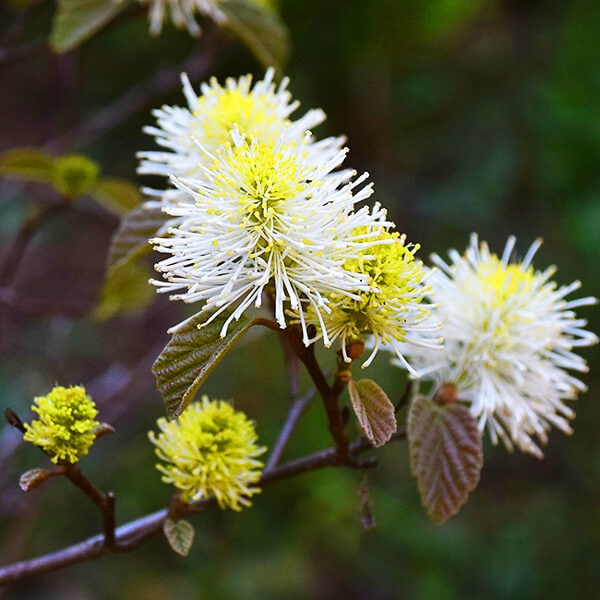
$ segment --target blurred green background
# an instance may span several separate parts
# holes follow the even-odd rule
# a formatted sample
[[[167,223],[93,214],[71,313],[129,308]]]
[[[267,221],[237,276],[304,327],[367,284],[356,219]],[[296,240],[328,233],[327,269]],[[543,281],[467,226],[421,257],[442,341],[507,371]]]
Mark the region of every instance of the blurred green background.
[[[534,262],[539,269],[556,263],[558,283],[583,280],[581,295],[600,296],[600,3],[579,1],[375,0],[281,0],[279,7],[293,45],[286,72],[303,110],[320,105],[329,116],[316,135],[346,134],[350,151],[348,165],[371,172],[377,199],[387,207],[400,230],[422,245],[421,257],[465,247],[473,230],[500,252],[508,235],[516,234],[521,254],[538,235],[546,240]],[[37,578],[0,593],[6,599],[250,599],[305,598],[461,600],[489,599],[597,598],[600,582],[600,358],[598,347],[583,350],[592,371],[583,377],[590,389],[577,401],[573,438],[553,432],[543,461],[486,445],[483,479],[462,511],[442,527],[431,524],[421,507],[403,443],[390,444],[377,452],[380,466],[369,474],[376,529],[362,530],[358,490],[363,473],[329,469],[271,485],[241,514],[214,510],[194,517],[197,539],[188,559],[174,555],[160,535],[133,553],[108,557]],[[0,290],[0,402],[29,420],[32,397],[47,393],[54,384],[84,384],[100,406],[100,418],[115,425],[117,433],[99,441],[81,466],[100,487],[116,491],[119,523],[165,506],[171,491],[160,481],[145,433],[164,412],[149,368],[167,339],[166,329],[182,317],[182,309],[157,296],[146,309],[100,321],[93,314],[103,276],[106,251],[118,218],[86,200],[52,219],[29,244],[14,278]],[[103,172],[146,184],[157,182],[135,177],[136,151],[155,147],[141,130],[154,106],[184,103],[178,82],[152,76],[159,71],[176,75],[190,57],[200,57],[199,72],[220,78],[264,71],[241,44],[218,35],[208,23],[199,42],[168,26],[158,39],[148,37],[145,13],[131,10],[75,51],[57,57],[45,46],[54,4],[40,1],[24,13],[8,3],[0,5],[0,151],[19,146],[41,146],[56,152],[84,152],[99,162]],[[0,562],[4,564],[60,548],[100,531],[97,513],[66,481],[55,480],[27,495],[18,488],[19,474],[44,462],[38,451],[19,443],[19,434],[0,424]],[[212,396],[230,398],[255,419],[262,443],[272,445],[289,401],[280,348],[274,335],[255,331],[213,373],[202,391]],[[57,201],[48,187],[0,181],[0,243],[5,249],[33,205]],[[285,456],[291,458],[330,445],[322,408],[313,402]],[[80,126],[146,81],[161,83],[132,99],[127,119],[94,135]],[[403,393],[404,376],[381,356],[368,371],[395,399]],[[584,307],[592,331],[600,332],[599,310]]]

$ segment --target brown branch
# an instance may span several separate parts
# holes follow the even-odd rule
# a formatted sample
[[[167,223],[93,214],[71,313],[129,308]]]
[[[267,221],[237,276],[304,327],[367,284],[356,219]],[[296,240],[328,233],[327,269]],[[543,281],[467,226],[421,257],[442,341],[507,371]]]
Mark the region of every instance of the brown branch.
[[[408,379],[406,383],[404,391],[402,396],[397,403],[395,407],[395,412],[397,413],[409,403],[413,391],[414,385],[414,380]]]
[[[22,421],[18,415],[10,408],[6,408],[4,412],[5,419],[9,425],[17,429],[23,434],[27,431]]]
[[[109,554],[131,550],[160,531],[164,521],[169,515],[169,509],[165,508],[118,527],[114,533],[114,544],[110,546],[105,545],[103,535],[97,535],[81,542],[49,554],[9,565],[0,568],[0,586],[17,582],[33,576],[53,571]],[[262,487],[285,478],[332,466],[362,467],[356,462],[349,464],[339,453],[337,448],[329,448],[283,464],[264,473],[258,484]],[[352,460],[364,452],[372,448],[370,442],[363,437],[348,446],[348,455]],[[179,505],[178,517],[197,512],[215,503],[213,498],[189,506],[185,509]],[[392,440],[405,439],[405,432],[398,432],[392,436]]]
[[[299,394],[300,385],[299,382],[299,362],[298,358],[291,348],[286,336],[280,335],[279,340],[281,341],[289,386],[290,394],[291,398],[296,398]]]
[[[281,328],[277,322],[271,319],[260,317],[258,317],[253,320],[254,325],[260,325],[279,333],[281,332]]]
[[[115,542],[115,500],[114,495],[111,491],[105,494],[90,482],[75,464],[67,463],[63,463],[65,470],[65,476],[90,499],[94,502],[100,511],[102,516],[104,533],[104,545],[109,548],[113,546]]]
[[[104,545],[108,548],[114,547],[115,537],[115,499],[112,491],[105,494],[92,484],[76,465],[67,461],[61,460],[58,464],[60,468],[60,474],[64,475],[89,498],[94,502],[101,512],[104,528]],[[6,408],[4,413],[7,423],[17,429],[22,433],[26,433],[26,428],[19,416],[11,408]]]
[[[348,379],[346,365],[341,366],[342,361],[338,359],[338,369],[332,386],[329,385],[314,353],[314,345],[305,346],[302,340],[301,330],[297,325],[284,330],[290,347],[306,368],[322,398],[328,422],[328,428],[335,443],[338,454],[347,463],[350,459],[348,452],[348,440],[345,428],[345,421],[339,406],[339,397],[346,385]]]
[[[155,99],[169,92],[178,86],[180,81],[180,73],[186,72],[192,81],[206,78],[214,66],[215,55],[222,51],[225,39],[218,27],[207,28],[199,42],[200,46],[195,48],[190,58],[180,65],[159,69],[148,78],[126,92],[111,104],[102,108],[87,121],[60,137],[49,141],[44,147],[55,151],[60,149],[86,146],[155,101]]]
[[[303,396],[293,401],[284,424],[272,449],[265,467],[265,473],[270,472],[279,462],[294,430],[300,418],[316,394],[316,389],[312,388]]]
[[[10,245],[5,252],[4,259],[0,267],[0,285],[6,285],[13,277],[16,272],[28,244],[43,224],[60,211],[66,206],[66,202],[53,204],[40,209],[24,221]]]
[[[118,528],[115,532],[116,545],[109,547],[104,545],[104,535],[97,535],[81,542],[55,552],[28,560],[18,562],[0,569],[0,585],[4,585],[17,582],[32,576],[54,571],[62,568],[106,555],[132,549],[159,531],[162,524],[167,515],[167,509],[162,509]]]
[[[299,380],[299,361],[295,351],[291,346],[289,337],[280,329],[278,338],[281,344],[290,392],[290,398],[293,399],[298,397],[300,393]],[[265,303],[269,306],[273,319],[275,319],[276,310],[274,296],[270,293],[264,293]]]

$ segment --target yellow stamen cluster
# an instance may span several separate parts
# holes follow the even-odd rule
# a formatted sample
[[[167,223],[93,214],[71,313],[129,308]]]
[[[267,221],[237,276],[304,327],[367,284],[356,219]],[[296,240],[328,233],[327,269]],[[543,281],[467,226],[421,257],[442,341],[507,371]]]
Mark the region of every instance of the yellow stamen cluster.
[[[429,307],[421,303],[428,289],[423,284],[425,272],[421,262],[415,260],[415,253],[420,246],[405,245],[405,236],[385,231],[377,238],[375,244],[360,252],[358,258],[347,260],[344,266],[346,270],[367,276],[370,284],[370,291],[357,291],[354,297],[342,296],[332,299],[333,310],[325,319],[327,329],[332,339],[340,335],[342,342],[342,353],[347,361],[346,347],[353,342],[370,335],[374,336],[374,351],[363,366],[368,366],[381,344],[394,344],[410,341],[410,331],[431,316]],[[434,342],[439,345],[439,339]]]
[[[280,205],[300,194],[309,195],[310,182],[306,183],[306,169],[301,167],[294,155],[284,151],[273,142],[236,146],[222,158],[227,165],[223,173],[219,160],[214,166],[215,170],[219,174],[215,180],[215,186],[223,190],[223,193],[240,192],[236,196],[240,205],[239,212],[243,214],[242,225],[247,226],[253,223],[263,226],[266,221],[272,221]],[[231,173],[235,173],[235,181],[232,181]]]
[[[250,506],[249,497],[261,491],[254,484],[260,479],[262,462],[255,459],[266,451],[266,447],[256,446],[257,437],[253,423],[242,412],[234,410],[230,404],[221,400],[209,401],[208,396],[203,396],[201,401],[190,405],[177,421],[168,421],[164,418],[158,419],[157,424],[161,431],[158,435],[148,432],[149,439],[155,446],[156,455],[162,462],[155,466],[163,474],[162,481],[173,485],[181,491],[181,498],[188,502],[198,501],[214,497],[221,508],[231,508],[238,511],[244,506]]]
[[[520,264],[510,264],[506,265],[495,255],[491,255],[486,262],[482,262],[477,269],[478,278],[481,288],[489,291],[490,298],[493,298],[496,305],[499,306],[503,305],[507,299],[521,291],[525,292],[530,290],[535,276],[534,270],[532,266],[525,268]]]
[[[90,447],[96,438],[94,430],[99,424],[95,419],[97,412],[94,403],[82,386],[74,386],[67,388],[57,386],[47,396],[35,397],[32,410],[39,414],[39,419],[33,421],[29,424],[25,424],[26,431],[24,435],[24,439],[42,448],[50,457],[55,464],[60,460],[75,463],[83,456],[87,454]]]
[[[238,88],[224,89],[213,79],[207,93],[198,99],[193,115],[197,119],[201,119],[202,125],[201,137],[202,143],[211,148],[217,148],[231,141],[231,130],[237,128],[250,138],[263,139],[275,139],[286,126],[290,123],[289,119],[282,119],[277,112],[277,97],[273,95],[258,94]]]
[[[499,356],[503,356],[501,349],[511,348],[520,343],[514,334],[524,328],[529,329],[537,318],[527,307],[525,302],[534,286],[540,296],[546,293],[540,284],[540,274],[536,275],[532,266],[525,267],[519,263],[505,264],[496,254],[491,254],[478,265],[473,274],[473,279],[465,282],[465,292],[471,292],[472,296],[480,298],[482,303],[471,310],[471,318],[479,327],[490,350],[483,353],[484,361],[492,367],[498,368]],[[478,339],[474,341],[474,347],[478,347],[482,340]]]

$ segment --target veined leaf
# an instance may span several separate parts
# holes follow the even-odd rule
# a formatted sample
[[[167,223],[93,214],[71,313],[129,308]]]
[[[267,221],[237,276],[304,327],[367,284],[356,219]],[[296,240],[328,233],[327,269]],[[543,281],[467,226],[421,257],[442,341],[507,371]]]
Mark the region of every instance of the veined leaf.
[[[52,181],[54,158],[39,149],[26,147],[12,149],[0,154],[0,175],[3,175],[27,181],[36,181],[48,183]]]
[[[348,390],[353,408],[363,432],[376,448],[386,443],[397,429],[397,425],[394,407],[384,390],[375,382],[369,379],[363,379],[356,381],[351,379],[348,383]]]
[[[157,207],[150,207],[146,205],[141,206],[125,214],[111,242],[107,261],[109,273],[113,270],[121,267],[151,250],[149,239],[155,236],[164,225],[169,217]]]
[[[119,178],[101,178],[89,194],[97,200],[97,201],[110,210],[119,214],[140,206],[142,202],[142,196],[137,187],[127,180]]]
[[[253,0],[220,0],[219,9],[227,16],[223,26],[228,29],[242,41],[265,67],[272,66],[280,70],[286,61],[289,51],[289,36],[287,28],[275,11]]]
[[[54,18],[52,30],[50,37],[50,44],[53,50],[58,53],[66,52],[76,47],[95,33],[122,11],[128,3],[128,0],[58,0],[57,11]]]
[[[187,556],[192,548],[195,535],[195,530],[192,524],[187,521],[182,519],[175,521],[167,517],[163,524],[163,532],[170,546],[174,551],[182,556]]]
[[[465,406],[455,402],[442,405],[425,397],[417,397],[412,403],[408,417],[408,436],[411,470],[417,478],[422,503],[432,520],[440,524],[456,513],[467,500],[469,494],[478,484],[483,463],[482,443],[476,420]]]
[[[224,312],[205,326],[212,313],[203,311],[193,317],[174,333],[170,341],[156,360],[152,368],[157,380],[158,388],[162,393],[168,418],[173,420],[183,412],[211,371],[240,338],[255,322],[242,318],[238,321],[233,321],[229,326],[227,335],[222,338],[220,332],[230,313]]]

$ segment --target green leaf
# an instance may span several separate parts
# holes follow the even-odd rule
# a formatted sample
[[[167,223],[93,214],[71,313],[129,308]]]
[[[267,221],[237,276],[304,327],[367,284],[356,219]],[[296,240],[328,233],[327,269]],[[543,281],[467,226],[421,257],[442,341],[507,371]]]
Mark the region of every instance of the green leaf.
[[[115,17],[128,4],[128,0],[117,1],[113,0],[58,0],[58,7],[54,18],[50,41],[51,48],[58,53],[66,52],[76,47],[95,33]]]
[[[356,381],[351,379],[348,383],[348,389],[352,405],[362,430],[373,446],[378,447],[386,443],[397,429],[397,425],[394,407],[384,390],[375,382],[369,379],[363,379]]]
[[[121,268],[126,264],[150,251],[151,247],[148,241],[158,233],[165,224],[169,217],[157,207],[151,207],[143,205],[124,215],[111,243],[107,260],[109,272],[115,269]]]
[[[0,175],[11,177],[28,181],[36,181],[48,183],[52,182],[52,177],[54,162],[54,158],[40,150],[35,148],[24,147],[8,150],[0,155]]]
[[[134,262],[124,264],[120,269],[112,269],[107,275],[101,294],[100,300],[93,316],[100,320],[108,319],[116,315],[129,313],[141,309],[146,306],[155,295],[154,289],[148,282],[148,270],[145,266]]]
[[[467,500],[469,494],[478,484],[483,463],[482,443],[476,420],[465,406],[455,402],[450,402],[442,405],[424,397],[417,397],[412,403],[408,417],[408,437],[411,469],[418,481],[418,487],[423,505],[433,521],[441,524],[457,512]]]
[[[154,363],[152,370],[156,377],[158,388],[162,392],[168,419],[177,418],[185,409],[212,370],[243,335],[256,322],[243,319],[230,323],[226,337],[220,337],[221,330],[230,313],[226,311],[204,326],[213,313],[202,311],[190,319],[177,329],[167,345]]]
[[[182,556],[187,556],[192,548],[195,535],[195,530],[192,524],[182,519],[175,521],[167,517],[163,523],[163,532],[170,546],[174,551]]]
[[[222,0],[219,4],[219,8],[226,16],[223,26],[228,29],[245,44],[260,62],[266,67],[272,66],[279,69],[285,64],[289,51],[289,36],[287,28],[275,11],[253,0]]]
[[[51,477],[63,474],[65,469],[62,467],[58,467],[51,469],[35,468],[27,471],[20,476],[19,485],[23,491],[28,492],[36,488]]]
[[[119,178],[102,178],[97,183],[93,190],[89,194],[108,209],[119,214],[133,209],[139,206],[142,202],[142,196],[137,187],[127,180]]]

